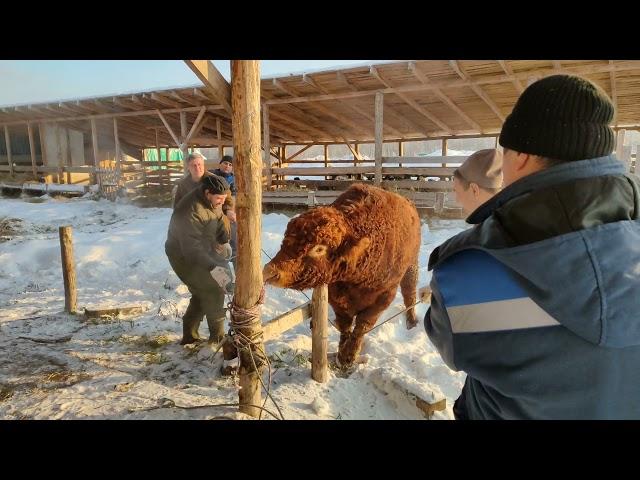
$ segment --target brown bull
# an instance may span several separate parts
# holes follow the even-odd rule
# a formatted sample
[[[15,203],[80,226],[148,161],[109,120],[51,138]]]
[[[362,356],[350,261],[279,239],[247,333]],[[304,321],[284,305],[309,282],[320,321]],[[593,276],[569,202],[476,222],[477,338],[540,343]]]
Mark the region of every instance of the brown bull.
[[[338,359],[340,365],[347,366],[353,363],[362,346],[364,334],[374,326],[381,313],[390,305],[400,284],[405,307],[410,307],[406,313],[407,329],[418,324],[413,306],[416,301],[416,291],[420,237],[420,220],[415,206],[402,196],[362,184],[356,184],[347,189],[331,206],[314,208],[291,220],[287,227],[280,251],[263,269],[265,282],[274,286],[302,290],[328,284],[329,301],[336,315],[336,324],[340,332]]]

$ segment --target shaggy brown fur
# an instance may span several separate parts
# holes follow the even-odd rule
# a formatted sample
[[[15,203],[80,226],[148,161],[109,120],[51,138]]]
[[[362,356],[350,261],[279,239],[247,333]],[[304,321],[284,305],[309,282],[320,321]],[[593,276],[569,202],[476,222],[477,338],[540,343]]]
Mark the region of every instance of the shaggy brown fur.
[[[336,315],[336,324],[341,333],[338,354],[340,365],[351,365],[361,349],[364,334],[374,326],[379,316],[391,303],[400,284],[405,306],[409,307],[416,302],[417,267],[420,242],[420,220],[415,206],[402,196],[363,184],[355,184],[337,198],[331,206],[314,208],[291,220],[287,227],[280,251],[264,268],[263,274],[266,282],[276,286],[301,290],[328,283],[329,301]],[[413,307],[406,312],[407,329],[418,324]]]

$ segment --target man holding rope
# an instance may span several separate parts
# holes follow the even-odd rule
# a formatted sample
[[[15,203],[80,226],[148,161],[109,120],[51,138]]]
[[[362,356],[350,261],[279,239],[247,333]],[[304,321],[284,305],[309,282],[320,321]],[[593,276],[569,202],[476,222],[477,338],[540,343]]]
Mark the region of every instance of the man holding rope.
[[[224,303],[225,294],[234,289],[229,264],[231,253],[229,242],[229,229],[223,218],[222,208],[229,186],[223,178],[211,175],[202,177],[199,187],[187,193],[177,204],[170,221],[165,251],[172,267],[177,275],[188,288],[192,297],[183,318],[183,332],[182,345],[194,343],[201,341],[198,331],[202,319],[206,315],[210,333],[209,342],[218,342],[222,340],[224,333],[225,310]]]

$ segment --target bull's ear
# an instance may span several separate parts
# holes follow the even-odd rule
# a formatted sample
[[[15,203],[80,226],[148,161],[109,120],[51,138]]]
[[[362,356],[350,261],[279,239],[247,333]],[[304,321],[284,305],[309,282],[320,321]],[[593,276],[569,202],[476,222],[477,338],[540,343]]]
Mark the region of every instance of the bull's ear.
[[[353,246],[352,246],[345,251],[341,257],[341,260],[345,261],[351,266],[355,266],[355,265],[368,248],[371,242],[370,237],[363,237],[358,240],[354,242]]]

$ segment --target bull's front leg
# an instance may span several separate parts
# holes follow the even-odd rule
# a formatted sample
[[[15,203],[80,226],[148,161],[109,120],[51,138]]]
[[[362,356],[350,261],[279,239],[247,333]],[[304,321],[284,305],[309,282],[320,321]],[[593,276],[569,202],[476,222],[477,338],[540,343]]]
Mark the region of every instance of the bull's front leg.
[[[391,303],[395,297],[397,286],[380,294],[376,297],[374,303],[357,314],[354,329],[344,343],[341,342],[337,358],[341,367],[350,367],[355,361],[362,347],[364,336],[375,324],[380,315]]]
[[[348,305],[348,300],[344,295],[339,293],[339,288],[329,284],[329,302],[333,309],[335,314],[335,324],[340,333],[338,352],[342,349],[344,344],[350,336],[353,328],[355,313]]]

